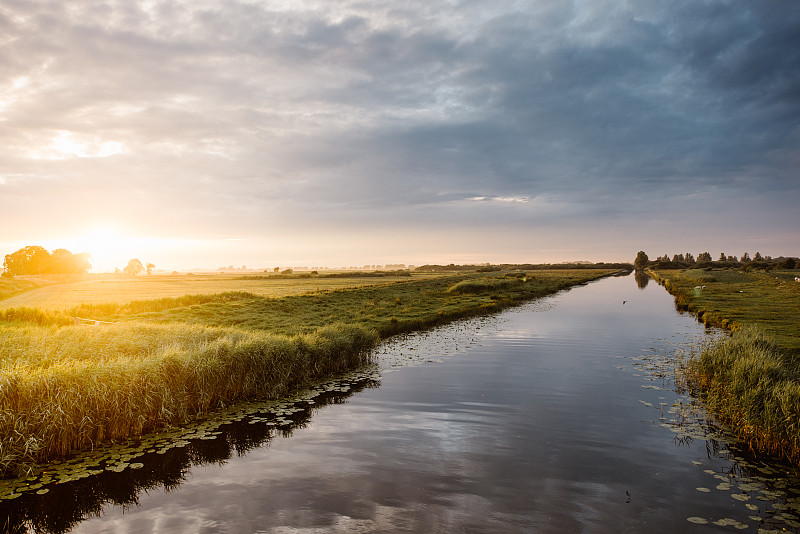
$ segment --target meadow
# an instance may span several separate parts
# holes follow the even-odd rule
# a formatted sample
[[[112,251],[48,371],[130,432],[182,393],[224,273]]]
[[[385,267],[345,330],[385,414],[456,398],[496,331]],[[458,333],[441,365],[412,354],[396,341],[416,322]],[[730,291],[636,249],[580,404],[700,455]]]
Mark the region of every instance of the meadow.
[[[278,275],[204,274],[145,275],[133,277],[123,274],[47,275],[10,279],[0,278],[0,309],[16,307],[31,307],[50,310],[61,310],[85,303],[125,303],[135,300],[190,295],[210,295],[225,292],[247,292],[262,296],[277,297],[319,290],[341,289],[408,280],[410,274],[386,273],[333,273],[314,276],[301,274],[290,276]],[[415,274],[415,278],[424,278],[431,275]]]
[[[677,309],[694,313],[704,324],[729,329],[733,335],[707,344],[689,360],[686,371],[690,387],[706,400],[713,414],[734,429],[741,439],[755,450],[784,456],[800,464],[800,283],[794,281],[796,271],[774,272],[744,272],[736,270],[708,270],[690,269],[679,271],[652,271],[653,277],[674,295]]]
[[[14,307],[0,310],[0,469],[5,475],[19,474],[35,463],[69,455],[102,442],[121,440],[204,417],[209,412],[245,398],[275,398],[334,373],[371,361],[371,351],[381,338],[477,314],[485,314],[614,273],[610,270],[589,269],[562,271],[471,273],[373,280],[363,277],[325,279],[309,287],[307,278],[257,279],[226,278],[208,282],[223,292],[188,294],[124,301],[100,283],[94,301],[66,307]],[[130,287],[138,296],[164,295],[159,283],[140,276]],[[53,293],[43,292],[54,284],[35,289],[23,288],[24,294],[52,304]],[[102,322],[95,326],[76,325],[75,316]],[[242,291],[242,283],[260,287],[257,291]]]
[[[693,312],[705,325],[721,327],[733,331],[746,324],[759,328],[783,350],[800,357],[800,283],[793,281],[798,271],[747,272],[731,269],[687,269],[683,270],[659,270],[651,271],[655,280],[662,284],[674,297],[679,310]]]

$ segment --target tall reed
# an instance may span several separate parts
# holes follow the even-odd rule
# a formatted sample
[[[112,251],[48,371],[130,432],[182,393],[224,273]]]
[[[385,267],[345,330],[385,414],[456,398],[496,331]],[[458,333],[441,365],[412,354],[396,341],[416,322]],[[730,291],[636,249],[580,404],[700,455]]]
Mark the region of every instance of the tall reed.
[[[164,325],[129,323],[100,327],[0,327],[0,470],[6,473],[18,471],[29,463],[69,454],[71,450],[88,447],[105,440],[122,439],[193,419],[234,400],[255,396],[277,397],[313,380],[368,362],[378,334],[363,327],[339,324],[320,328],[312,334],[285,336],[227,328],[215,328],[183,324]]]
[[[739,329],[731,336],[709,343],[689,362],[688,371],[691,385],[704,396],[712,412],[724,422],[731,425],[737,434],[755,450],[786,456],[796,462],[800,461],[800,367],[797,361],[786,354],[769,338],[753,326],[746,326]]]

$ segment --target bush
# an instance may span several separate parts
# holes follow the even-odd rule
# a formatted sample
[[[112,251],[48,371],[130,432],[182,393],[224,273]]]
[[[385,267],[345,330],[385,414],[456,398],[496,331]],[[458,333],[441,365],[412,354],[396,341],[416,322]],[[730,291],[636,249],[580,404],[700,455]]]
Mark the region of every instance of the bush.
[[[475,294],[493,291],[508,288],[523,282],[522,279],[515,278],[511,279],[487,278],[480,278],[478,279],[464,280],[448,288],[449,293]]]

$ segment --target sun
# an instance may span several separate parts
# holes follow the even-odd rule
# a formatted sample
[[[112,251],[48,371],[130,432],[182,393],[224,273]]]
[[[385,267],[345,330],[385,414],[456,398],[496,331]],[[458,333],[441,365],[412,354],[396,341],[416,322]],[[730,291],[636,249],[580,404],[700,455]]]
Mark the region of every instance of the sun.
[[[102,224],[94,227],[78,238],[77,243],[80,252],[89,252],[91,256],[92,272],[112,272],[117,268],[121,269],[125,266],[128,260],[135,252],[131,249],[132,239],[111,224]]]

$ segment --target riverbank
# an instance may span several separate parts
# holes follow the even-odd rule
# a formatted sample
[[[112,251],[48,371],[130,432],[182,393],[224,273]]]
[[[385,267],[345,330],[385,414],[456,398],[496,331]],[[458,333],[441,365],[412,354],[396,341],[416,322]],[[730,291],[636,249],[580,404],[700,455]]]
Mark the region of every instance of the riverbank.
[[[650,275],[673,295],[678,310],[691,312],[697,316],[698,320],[709,326],[719,327],[733,332],[743,325],[753,325],[775,340],[780,348],[800,357],[800,336],[797,329],[800,324],[800,284],[794,280],[799,271],[746,272],[729,269],[688,269],[684,270],[649,270]]]
[[[123,439],[199,418],[217,408],[247,397],[278,397],[322,377],[368,362],[371,349],[383,338],[469,316],[496,312],[506,307],[612,274],[610,270],[571,270],[455,275],[364,287],[272,298],[241,292],[136,301],[126,304],[90,304],[59,312],[19,308],[0,311],[0,467],[5,475],[24,471],[26,465],[68,455],[101,442]],[[75,316],[104,322],[97,326],[75,325]]]
[[[753,450],[786,457],[800,464],[800,336],[797,329],[800,324],[800,283],[795,282],[790,271],[783,273],[750,273],[728,270],[686,270],[682,271],[650,271],[651,275],[675,297],[675,305],[679,310],[692,312],[706,325],[720,327],[731,331],[732,335],[706,345],[687,363],[686,377],[691,388],[706,401],[712,413],[722,421],[732,427],[742,441],[749,444]]]

